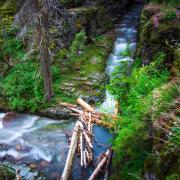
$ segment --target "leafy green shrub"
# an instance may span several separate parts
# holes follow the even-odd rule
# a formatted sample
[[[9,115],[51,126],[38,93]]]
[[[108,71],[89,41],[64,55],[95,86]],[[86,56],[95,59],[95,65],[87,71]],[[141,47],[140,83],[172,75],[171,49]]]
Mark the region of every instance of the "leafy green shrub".
[[[22,110],[27,109],[34,111],[38,108],[38,104],[40,104],[44,103],[43,98],[44,100],[43,89],[43,82],[40,74],[38,70],[39,68],[37,64],[31,61],[30,61],[15,65],[11,70],[7,76],[3,79],[2,83],[3,95],[9,99],[10,106],[14,109]]]
[[[5,41],[1,47],[2,49],[2,56],[7,57],[7,58],[10,57],[16,60],[19,59],[21,59],[24,55],[25,53],[23,49],[23,45],[22,41],[16,38],[11,38],[13,39],[9,38],[11,39],[5,40]]]
[[[130,44],[128,43],[124,51],[120,53],[121,56],[126,57],[131,57],[132,55],[131,49],[130,48]]]
[[[176,17],[176,12],[170,12],[166,14],[165,19],[167,20],[171,20],[176,18],[177,16]]]
[[[161,3],[167,4],[173,6],[178,5],[179,4],[179,0],[150,0],[150,2]]]
[[[85,31],[83,30],[80,31],[80,32],[76,34],[74,40],[73,40],[69,49],[70,53],[70,57],[72,57],[77,55],[81,52],[79,51],[83,51],[85,47],[86,37]]]
[[[5,78],[0,80],[1,81],[2,95],[6,97],[7,97],[8,100],[11,108],[21,110],[29,110],[33,112],[40,109],[40,108],[44,108],[48,106],[45,101],[44,96],[43,81],[42,76],[40,70],[40,64],[31,60],[26,61],[28,62],[24,62],[17,64],[13,67]],[[61,76],[60,67],[57,65],[52,65],[53,88],[54,92],[54,97],[52,102],[56,101],[56,97],[63,99],[64,95],[60,92]]]
[[[70,66],[68,67],[74,69],[74,67],[73,67],[78,59],[79,56],[83,54],[83,52],[85,49],[86,35],[84,30],[81,30],[80,32],[76,34],[74,39],[71,44],[67,52],[67,60],[65,64],[65,65]]]
[[[63,60],[67,58],[68,56],[68,50],[66,49],[62,49],[56,54],[55,58],[62,61]]]
[[[7,60],[11,59],[11,61],[16,61],[22,58],[23,58],[24,54],[25,54],[23,42],[19,39],[16,38],[16,34],[18,30],[18,28],[14,28],[16,27],[13,28],[6,32],[2,31],[2,33],[0,30],[0,59],[2,59],[4,61],[9,61]]]
[[[154,90],[160,88],[163,84],[167,82],[169,75],[168,70],[163,66],[163,62],[165,58],[165,53],[158,53],[155,57],[152,63],[147,66],[140,66],[140,60],[137,60],[133,65],[131,74],[129,76],[129,69],[126,63],[115,71],[112,79],[108,88],[111,93],[120,101],[120,107],[122,111],[122,121],[117,122],[117,135],[115,141],[114,139],[113,148],[116,152],[115,165],[119,162],[124,159],[128,159],[125,166],[121,167],[121,175],[122,179],[133,179],[132,174],[139,176],[141,172],[138,170],[143,167],[144,159],[147,154],[148,149],[149,146],[146,135],[147,122],[158,116],[160,112],[161,112],[167,109],[162,105],[164,101],[166,102],[172,100],[173,93],[167,94],[167,91],[160,91],[162,95],[155,99],[154,98]]]

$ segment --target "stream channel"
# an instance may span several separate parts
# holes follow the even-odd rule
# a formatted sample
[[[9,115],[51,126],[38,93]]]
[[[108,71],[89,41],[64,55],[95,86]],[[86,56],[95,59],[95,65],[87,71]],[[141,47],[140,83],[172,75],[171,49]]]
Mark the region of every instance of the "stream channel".
[[[5,126],[3,124],[3,117],[7,114],[0,111],[0,167],[6,165],[11,170],[16,169],[20,169],[20,175],[24,180],[43,179],[59,179],[62,173],[66,160],[69,145],[66,138],[66,134],[71,134],[77,119],[63,120],[59,121],[34,115],[24,114],[16,114],[12,121]],[[132,58],[126,58],[121,56],[121,52],[125,50],[128,43],[132,53],[135,53],[137,38],[137,28],[141,10],[141,6],[135,5],[121,18],[120,23],[115,26],[116,28],[117,38],[114,45],[114,48],[107,61],[106,73],[110,79],[112,77],[112,73],[117,66],[121,66],[121,62],[127,61],[131,64],[133,60]],[[95,138],[93,144],[94,146],[93,151],[95,160],[97,159],[98,155],[107,150],[111,143],[113,136],[107,129],[98,126],[94,126],[93,131]],[[94,168],[92,167],[84,169],[80,167],[80,163],[78,158],[75,158],[72,173],[71,179],[78,180],[87,180]],[[98,109],[105,109],[107,112],[112,113],[115,107],[115,100],[106,89],[106,95],[105,100]]]

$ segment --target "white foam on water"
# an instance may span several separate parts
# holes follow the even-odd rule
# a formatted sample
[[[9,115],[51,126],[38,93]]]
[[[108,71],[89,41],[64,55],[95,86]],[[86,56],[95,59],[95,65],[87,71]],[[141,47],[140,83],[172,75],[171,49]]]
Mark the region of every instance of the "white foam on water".
[[[0,119],[0,129],[2,129],[4,127],[2,121]]]
[[[119,55],[127,48],[127,44],[129,43],[121,43],[119,44],[115,43],[114,50],[114,55]]]
[[[126,43],[126,39],[122,38],[117,38],[116,43],[118,44],[122,43]]]
[[[51,161],[52,160],[52,156],[50,154],[46,153],[46,150],[41,149],[36,146],[33,145],[33,142],[31,142],[31,137],[29,137],[29,135],[31,136],[30,132],[34,132],[38,129],[42,128],[48,125],[49,124],[55,123],[57,121],[50,120],[47,118],[43,118],[43,121],[39,120],[39,121],[36,120],[40,119],[39,116],[27,115],[21,115],[20,117],[16,119],[7,127],[0,129],[0,143],[3,144],[7,144],[12,146],[12,148],[11,148],[6,151],[0,151],[0,157],[5,157],[3,156],[9,155],[15,158],[29,157],[37,160],[42,159],[47,161]],[[29,152],[16,151],[16,145],[18,145],[19,144],[26,147],[26,146],[30,148],[30,152],[28,151]],[[0,113],[0,117],[2,118],[5,114]],[[24,135],[28,133],[28,138]],[[41,143],[39,143],[39,146],[42,147]],[[31,143],[27,142],[30,141]],[[46,147],[46,145],[43,146]]]
[[[103,112],[111,114],[114,112],[115,106],[115,100],[113,96],[107,91],[109,90],[106,90],[106,98],[104,102],[100,105],[101,106],[97,108],[97,110]]]
[[[135,52],[136,48],[137,30],[135,26],[136,22],[135,22],[138,16],[137,17],[136,11],[133,11],[124,16],[121,24],[117,25],[116,26],[116,31],[118,36],[116,41],[115,42],[113,53],[110,55],[107,61],[106,73],[109,77],[110,79],[114,77],[112,75],[116,67],[120,67],[122,62],[131,62],[134,60],[130,57],[122,57],[122,52],[126,49],[128,44],[129,44],[129,47],[132,54]],[[97,110],[109,113],[113,113],[113,112],[115,108],[115,99],[106,89],[106,94],[104,102],[97,108]]]
[[[48,153],[43,150],[42,150],[39,148],[35,146],[34,146],[29,154],[31,157],[37,160],[43,159],[44,160],[50,162],[52,159],[52,155],[49,154],[51,153]]]
[[[3,123],[3,118],[5,115],[5,113],[0,113],[0,129],[4,128]]]
[[[2,119],[6,114],[7,113],[0,113],[0,119]]]
[[[0,151],[0,157],[3,157],[7,154],[6,151],[2,151],[1,153]]]
[[[15,158],[20,158],[21,157],[19,153],[20,152],[15,151],[17,150],[11,149],[7,151],[6,154],[7,155],[13,156]]]

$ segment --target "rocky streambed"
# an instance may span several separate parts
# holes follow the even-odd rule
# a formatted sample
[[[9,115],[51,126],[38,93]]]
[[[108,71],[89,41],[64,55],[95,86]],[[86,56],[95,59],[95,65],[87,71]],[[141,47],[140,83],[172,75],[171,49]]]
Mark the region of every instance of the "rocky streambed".
[[[4,113],[0,113],[0,167],[5,166],[9,168],[13,171],[15,169],[20,171],[20,175],[24,179],[33,179],[37,177],[42,179],[46,178],[51,179],[55,179],[60,178],[62,172],[65,164],[69,145],[68,141],[66,137],[70,136],[74,127],[75,119],[69,119],[69,121],[63,120],[59,120],[59,121],[47,118],[34,115],[22,114],[9,113],[9,114]],[[112,136],[106,129],[101,127],[95,126],[93,132],[96,137],[93,142],[94,146],[94,159],[96,160],[97,157],[109,147],[111,140]],[[93,170],[93,166],[86,169],[80,168],[80,162],[76,156],[72,173],[72,179],[84,179],[89,177]]]

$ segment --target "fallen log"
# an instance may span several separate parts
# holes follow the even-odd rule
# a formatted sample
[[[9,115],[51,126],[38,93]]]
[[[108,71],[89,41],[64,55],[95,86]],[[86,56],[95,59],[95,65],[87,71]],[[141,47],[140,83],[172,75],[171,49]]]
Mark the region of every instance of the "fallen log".
[[[88,135],[92,137],[95,137],[95,135],[93,135],[90,131],[86,131],[86,130],[81,128],[80,130],[83,131]]]
[[[18,174],[20,174],[20,170],[18,170],[20,169],[16,170],[16,180],[22,180],[21,176]]]
[[[59,105],[62,106],[66,107],[77,108],[77,105],[64,102],[59,102]]]
[[[90,139],[87,134],[83,131],[83,134],[87,143],[90,148],[93,148],[93,146]]]
[[[69,109],[77,113],[82,114],[83,114],[83,111],[79,110],[75,108],[70,107],[66,107]]]
[[[81,131],[80,138],[80,152],[81,156],[80,157],[80,162],[82,163],[80,163],[82,167],[83,167],[84,162],[83,164],[84,159],[83,148],[83,135]]]
[[[110,149],[110,152],[107,158],[106,168],[105,169],[104,180],[108,180],[109,172],[111,162],[112,156],[112,149]]]
[[[119,112],[119,102],[117,101],[115,101],[115,106],[114,113],[113,111],[114,116],[117,116]]]
[[[89,152],[88,153],[87,149],[85,149],[86,155],[87,156],[88,164],[92,161],[91,160]]]
[[[68,178],[70,174],[73,162],[74,156],[76,151],[78,139],[79,123],[79,121],[77,121],[74,128],[73,135],[72,134],[71,142],[67,158],[66,162],[61,178],[63,180],[68,180]]]
[[[108,149],[105,154],[101,161],[100,161],[98,165],[88,180],[94,180],[101,170],[102,168],[105,164],[107,160],[108,155],[109,157],[110,150]]]
[[[84,159],[84,165],[86,169],[87,165],[86,154],[85,150],[83,151],[84,155],[83,153],[84,157],[83,155]]]
[[[89,113],[89,117],[88,128],[89,133],[91,129],[91,124],[92,118],[91,113]]]
[[[80,98],[78,98],[77,101],[78,104],[82,106],[84,110],[90,112],[94,112],[94,108],[93,108],[83,100]]]

